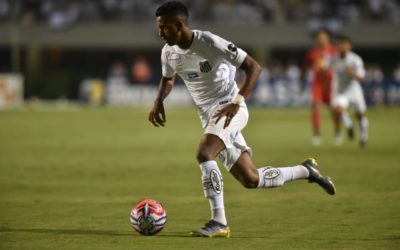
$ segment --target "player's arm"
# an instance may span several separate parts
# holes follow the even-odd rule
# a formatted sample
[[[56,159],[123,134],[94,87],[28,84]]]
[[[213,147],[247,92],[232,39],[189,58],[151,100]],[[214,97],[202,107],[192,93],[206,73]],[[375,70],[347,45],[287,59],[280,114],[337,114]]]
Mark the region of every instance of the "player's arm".
[[[349,77],[350,77],[360,82],[364,81],[365,76],[365,72],[364,65],[362,59],[358,59],[355,63],[355,67],[354,68],[347,66],[346,65],[345,70]]]
[[[251,56],[247,55],[239,68],[243,70],[246,74],[246,77],[244,83],[241,88],[238,94],[233,99],[230,104],[226,106],[218,113],[216,122],[218,122],[222,117],[226,116],[224,128],[228,127],[231,121],[238,111],[240,107],[240,105],[244,100],[247,97],[251,94],[258,78],[261,73],[262,69],[261,67]]]
[[[357,74],[355,70],[354,70],[350,67],[346,67],[345,69],[348,76],[355,79],[360,82],[362,82],[364,79],[364,77],[360,75]]]
[[[172,89],[175,81],[176,76],[174,75],[173,77],[169,78],[163,76],[160,81],[159,89],[156,100],[155,99],[154,105],[149,114],[149,120],[154,126],[159,127],[160,125],[163,126],[166,121],[166,119],[164,107],[163,103],[164,99],[168,96]]]
[[[231,63],[234,67],[240,68],[244,70],[246,74],[246,78],[242,87],[237,95],[231,101],[231,103],[222,108],[219,112],[215,117],[217,118],[216,122],[218,122],[222,117],[226,116],[224,127],[225,128],[229,125],[231,121],[238,111],[240,107],[240,104],[244,101],[245,97],[249,96],[252,91],[261,72],[261,68],[259,64],[244,51],[242,49],[238,48],[232,43],[218,36],[214,35],[210,33],[203,33],[203,38],[202,38],[205,43],[208,52],[213,54],[214,56],[217,55]]]
[[[261,67],[251,56],[247,55],[245,59],[241,65],[240,68],[241,69],[246,73],[246,77],[244,83],[239,92],[239,95],[244,96],[242,97],[246,98],[251,94],[258,79],[262,71]]]

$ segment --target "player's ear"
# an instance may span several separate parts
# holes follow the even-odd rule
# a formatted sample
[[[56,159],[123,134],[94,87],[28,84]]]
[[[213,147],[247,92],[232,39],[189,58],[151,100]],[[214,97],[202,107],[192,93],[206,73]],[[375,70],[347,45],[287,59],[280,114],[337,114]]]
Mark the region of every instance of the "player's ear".
[[[177,19],[176,21],[176,25],[178,30],[182,30],[184,24],[181,19]]]

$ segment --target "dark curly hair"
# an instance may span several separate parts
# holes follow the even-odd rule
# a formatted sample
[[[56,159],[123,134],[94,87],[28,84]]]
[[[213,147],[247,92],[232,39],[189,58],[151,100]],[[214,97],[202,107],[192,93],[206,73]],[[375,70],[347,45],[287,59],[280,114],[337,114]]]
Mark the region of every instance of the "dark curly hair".
[[[349,36],[342,34],[340,35],[338,35],[336,39],[338,40],[336,41],[343,42],[347,42],[351,44],[352,44],[352,40]]]
[[[178,1],[170,1],[168,2],[167,2],[158,7],[155,13],[156,17],[163,16],[179,16],[183,18],[184,18],[185,21],[187,21],[189,14],[187,7],[182,3]]]
[[[313,32],[313,37],[317,37],[320,33],[325,33],[330,37],[328,38],[332,38],[332,34],[330,30],[329,29],[325,27],[322,27]]]

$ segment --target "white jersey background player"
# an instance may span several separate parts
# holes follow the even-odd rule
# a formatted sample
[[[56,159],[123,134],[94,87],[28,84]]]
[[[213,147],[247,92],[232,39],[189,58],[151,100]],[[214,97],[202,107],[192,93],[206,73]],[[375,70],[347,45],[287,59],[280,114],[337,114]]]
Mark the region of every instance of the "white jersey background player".
[[[163,102],[171,90],[177,75],[183,79],[198,109],[204,131],[196,156],[202,175],[202,184],[205,196],[209,201],[211,209],[211,220],[203,227],[192,231],[191,236],[216,237],[229,237],[230,233],[225,214],[223,194],[223,179],[215,159],[218,155],[228,171],[247,188],[269,188],[281,186],[286,182],[298,179],[307,179],[311,182],[315,182],[325,189],[331,195],[335,194],[335,187],[330,179],[320,174],[315,160],[311,158],[305,160],[301,164],[290,167],[275,168],[271,167],[262,167],[257,169],[251,159],[251,150],[246,144],[241,131],[246,125],[249,117],[247,108],[244,100],[251,92],[261,71],[259,64],[245,52],[233,44],[214,34],[197,30],[191,30],[188,26],[188,9],[180,2],[173,1],[162,4],[156,11],[157,23],[160,37],[166,42],[161,54],[162,70],[162,75],[158,94],[153,107],[149,114],[149,121],[157,127],[165,125],[166,119]],[[234,79],[236,68],[241,68],[247,75],[243,85],[239,91]]]
[[[352,121],[347,111],[350,106],[354,108],[360,129],[360,146],[365,146],[368,138],[368,120],[365,114],[367,108],[362,89],[361,84],[365,76],[365,70],[362,58],[350,50],[352,50],[352,44],[350,38],[342,36],[338,38],[338,43],[339,53],[333,62],[333,67],[335,71],[335,92],[332,106],[333,105],[335,116],[335,120],[339,125],[342,121],[348,131],[349,138],[353,140],[353,126]],[[339,145],[342,141],[340,131],[337,132],[336,140]]]

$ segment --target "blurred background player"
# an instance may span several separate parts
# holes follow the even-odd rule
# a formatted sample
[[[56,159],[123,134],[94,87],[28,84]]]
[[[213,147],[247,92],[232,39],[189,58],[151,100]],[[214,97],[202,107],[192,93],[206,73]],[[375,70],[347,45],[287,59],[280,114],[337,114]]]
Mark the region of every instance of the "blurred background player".
[[[353,125],[350,117],[347,112],[349,105],[352,105],[355,109],[357,119],[359,123],[360,131],[360,146],[362,147],[366,145],[368,137],[368,120],[365,114],[367,108],[360,82],[362,82],[365,76],[364,64],[362,58],[358,55],[352,52],[352,44],[350,38],[345,36],[338,37],[338,42],[339,54],[333,62],[333,67],[335,71],[335,80],[338,84],[334,84],[337,88],[333,102],[334,113],[336,128],[336,143],[341,145],[342,137],[340,130],[340,125],[342,121],[344,125],[347,128],[350,139],[353,139]]]
[[[321,144],[320,130],[321,124],[320,108],[323,103],[330,108],[332,96],[332,86],[333,74],[332,70],[329,66],[332,59],[337,53],[337,49],[330,41],[331,36],[329,30],[322,28],[315,33],[316,45],[307,52],[304,65],[304,72],[311,70],[312,74],[311,91],[311,97],[312,101],[311,108],[311,116],[313,135],[312,140],[312,144],[317,146]]]

